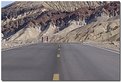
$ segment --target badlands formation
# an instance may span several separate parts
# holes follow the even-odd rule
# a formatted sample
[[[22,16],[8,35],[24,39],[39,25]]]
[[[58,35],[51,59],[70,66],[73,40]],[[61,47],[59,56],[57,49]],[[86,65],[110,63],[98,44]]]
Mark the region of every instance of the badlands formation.
[[[34,2],[28,1],[30,2],[15,2],[7,6],[2,8],[2,18],[1,22],[2,28],[2,49],[17,47],[23,45],[38,43],[44,42],[51,43],[82,43],[96,45],[100,45],[107,48],[111,48],[117,50],[119,50],[119,46],[120,38],[119,34],[120,20],[120,15],[119,17],[120,9],[120,2],[111,2],[89,1],[81,2],[76,1],[72,2],[71,1],[67,2],[61,1],[62,2],[57,1],[53,2]]]

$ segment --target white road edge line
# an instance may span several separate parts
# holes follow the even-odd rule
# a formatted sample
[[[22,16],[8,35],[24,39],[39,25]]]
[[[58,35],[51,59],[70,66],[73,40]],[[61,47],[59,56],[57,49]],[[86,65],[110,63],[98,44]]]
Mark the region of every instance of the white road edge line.
[[[6,51],[14,49],[24,47],[22,46],[16,46],[14,47],[3,49],[0,51]]]
[[[98,47],[90,44],[84,44],[82,45],[87,45],[93,47],[105,50],[118,54],[120,54],[120,52],[107,49],[107,48]]]
[[[1,51],[5,51],[14,49],[23,47],[28,46],[34,44],[32,43],[23,45],[14,46],[9,48],[3,49],[1,49]],[[36,44],[36,43],[35,42],[35,44]]]

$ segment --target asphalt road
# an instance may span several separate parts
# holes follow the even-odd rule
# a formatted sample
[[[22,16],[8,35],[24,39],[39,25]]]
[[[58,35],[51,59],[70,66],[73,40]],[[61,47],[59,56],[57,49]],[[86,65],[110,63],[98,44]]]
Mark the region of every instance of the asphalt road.
[[[105,50],[94,47],[88,46],[89,45],[72,44],[62,44],[60,50],[61,50],[60,53],[61,54],[60,59],[60,80],[119,80],[119,65],[120,67],[119,63],[120,59],[119,61],[119,54],[118,54]]]
[[[5,51],[2,52],[2,80],[37,80],[53,80],[53,74],[56,73],[54,72],[59,73],[60,79],[61,80],[105,80],[119,80],[119,54],[114,53],[103,49],[92,47],[87,45],[77,44],[61,44],[60,47],[59,51],[58,49],[58,45],[56,44],[34,44],[36,45],[31,45]],[[60,57],[58,58],[57,59],[57,54],[60,53]]]
[[[40,80],[53,80],[53,75],[55,68],[55,67],[57,63],[57,55],[56,57],[57,53],[58,45],[54,44],[34,44],[36,45],[32,45],[24,47],[13,49],[5,51],[2,52],[2,80],[37,80],[35,81]]]

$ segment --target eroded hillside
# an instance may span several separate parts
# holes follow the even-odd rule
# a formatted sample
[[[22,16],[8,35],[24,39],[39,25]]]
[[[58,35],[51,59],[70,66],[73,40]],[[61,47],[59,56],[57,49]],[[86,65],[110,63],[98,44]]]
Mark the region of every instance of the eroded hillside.
[[[23,1],[25,2],[15,2],[3,8],[2,9],[2,35],[2,45],[4,48],[11,47],[28,43],[42,42],[42,38],[46,41],[48,36],[48,42],[55,43],[61,42],[66,43],[70,42],[69,43],[75,42],[77,43],[89,41],[100,42],[107,42],[115,44],[117,46],[119,43],[120,38],[119,37],[119,29],[120,25],[119,23],[120,19],[119,15],[120,9],[120,2],[94,2],[96,1],[88,2],[89,1],[83,2],[74,1],[66,2],[63,1],[59,2],[60,1],[52,2],[36,2],[38,1],[32,2],[27,2]]]

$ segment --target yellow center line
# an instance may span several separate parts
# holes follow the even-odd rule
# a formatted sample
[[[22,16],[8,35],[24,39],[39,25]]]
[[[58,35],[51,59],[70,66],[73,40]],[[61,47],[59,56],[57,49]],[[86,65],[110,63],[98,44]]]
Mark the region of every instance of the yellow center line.
[[[54,74],[53,77],[54,82],[55,81],[59,80],[59,74]]]
[[[54,81],[58,81],[59,79],[59,75],[60,74],[57,73],[53,74],[53,79]],[[59,51],[60,53],[60,49],[59,47],[58,50],[57,58],[61,57],[60,56]],[[58,46],[60,47],[60,45]]]
[[[57,54],[57,58],[61,57],[60,56],[60,54]]]

